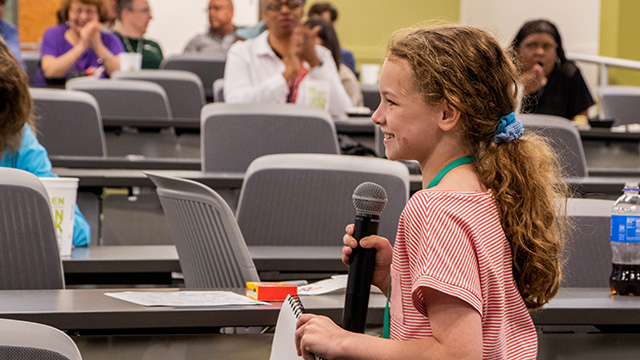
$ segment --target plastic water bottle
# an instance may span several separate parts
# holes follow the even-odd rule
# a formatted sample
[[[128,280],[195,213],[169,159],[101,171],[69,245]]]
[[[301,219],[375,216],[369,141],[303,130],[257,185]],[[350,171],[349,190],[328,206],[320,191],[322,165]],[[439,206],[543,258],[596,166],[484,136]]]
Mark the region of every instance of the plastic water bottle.
[[[623,195],[618,198],[613,207],[611,221],[611,247],[613,256],[612,263],[612,272],[610,280],[610,286],[613,293],[621,295],[640,295],[640,203],[639,186],[638,182],[626,182]]]

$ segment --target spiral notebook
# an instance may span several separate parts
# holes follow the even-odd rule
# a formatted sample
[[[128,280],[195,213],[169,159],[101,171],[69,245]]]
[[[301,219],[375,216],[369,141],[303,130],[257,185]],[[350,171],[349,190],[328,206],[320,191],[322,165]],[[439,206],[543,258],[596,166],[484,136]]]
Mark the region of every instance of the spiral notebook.
[[[270,360],[283,360],[304,359],[298,355],[295,344],[295,338],[296,324],[298,319],[305,311],[302,303],[297,295],[288,295],[284,301],[278,317],[271,351]],[[316,356],[316,360],[322,360],[320,357]]]

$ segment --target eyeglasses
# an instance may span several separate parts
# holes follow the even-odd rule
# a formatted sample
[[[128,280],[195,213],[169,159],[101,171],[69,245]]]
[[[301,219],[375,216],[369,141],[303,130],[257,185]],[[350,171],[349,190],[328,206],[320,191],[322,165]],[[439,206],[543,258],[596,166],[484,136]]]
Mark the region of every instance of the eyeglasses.
[[[85,14],[89,16],[93,16],[98,15],[98,10],[92,7],[89,7],[85,8],[71,8],[69,11],[70,14],[78,15],[84,12]]]
[[[144,14],[149,14],[151,13],[151,9],[150,8],[136,9],[130,8],[132,9],[127,9],[132,12],[136,12]]]
[[[279,11],[281,10],[283,6],[288,6],[286,7],[290,10],[294,10],[302,6],[303,2],[300,0],[283,0],[285,1],[273,2],[268,2],[265,8],[270,11]]]

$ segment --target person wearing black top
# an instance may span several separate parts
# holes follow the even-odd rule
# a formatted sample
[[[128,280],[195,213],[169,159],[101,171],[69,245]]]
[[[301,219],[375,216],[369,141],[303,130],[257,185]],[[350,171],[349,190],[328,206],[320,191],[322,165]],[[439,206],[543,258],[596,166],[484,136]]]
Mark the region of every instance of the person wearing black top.
[[[587,115],[588,108],[594,104],[592,97],[578,67],[571,61],[566,59],[560,35],[555,25],[546,20],[534,20],[523,24],[512,43],[512,49],[521,72],[520,81],[523,86],[524,94],[521,111],[527,113],[555,115],[571,119],[578,115]]]

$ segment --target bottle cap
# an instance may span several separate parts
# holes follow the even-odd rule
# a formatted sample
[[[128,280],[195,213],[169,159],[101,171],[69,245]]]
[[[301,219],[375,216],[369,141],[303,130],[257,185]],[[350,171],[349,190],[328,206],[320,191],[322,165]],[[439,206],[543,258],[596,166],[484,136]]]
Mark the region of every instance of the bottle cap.
[[[640,187],[638,182],[632,181],[628,181],[630,182],[626,182],[624,187],[623,191],[640,191]]]

